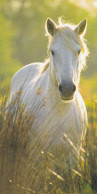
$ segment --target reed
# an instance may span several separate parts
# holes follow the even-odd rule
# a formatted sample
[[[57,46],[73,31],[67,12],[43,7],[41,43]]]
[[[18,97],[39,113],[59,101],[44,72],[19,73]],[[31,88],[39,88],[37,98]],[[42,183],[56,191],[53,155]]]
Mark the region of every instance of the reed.
[[[64,143],[64,147],[58,146],[50,152],[44,148],[44,144],[41,141],[37,135],[37,130],[33,128],[34,116],[34,112],[31,117],[25,110],[25,106],[20,103],[18,97],[18,106],[17,111],[13,112],[11,111],[11,107],[15,106],[16,100],[13,101],[6,113],[5,109],[6,103],[6,98],[2,103],[0,109],[0,194],[8,194],[12,193],[17,194],[19,193],[24,194],[30,194],[34,193],[39,194],[68,193],[93,193],[97,192],[97,130],[97,103],[92,100],[87,108],[88,110],[88,114],[89,122],[87,135],[80,152],[79,161],[76,162],[76,165],[67,167],[66,163],[63,158],[63,154],[68,154]],[[34,132],[30,134],[30,129]],[[66,136],[64,133],[64,139]]]

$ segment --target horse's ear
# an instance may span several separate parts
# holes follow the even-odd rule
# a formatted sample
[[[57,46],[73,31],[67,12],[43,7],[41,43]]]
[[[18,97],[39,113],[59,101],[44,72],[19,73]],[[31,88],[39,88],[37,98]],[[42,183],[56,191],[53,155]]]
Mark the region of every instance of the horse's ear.
[[[46,29],[47,33],[49,33],[52,37],[54,35],[57,29],[56,24],[53,22],[55,21],[53,21],[49,18],[47,18],[46,23]]]
[[[86,30],[86,26],[87,20],[85,19],[83,20],[79,23],[75,29],[75,32],[79,35],[84,35]]]

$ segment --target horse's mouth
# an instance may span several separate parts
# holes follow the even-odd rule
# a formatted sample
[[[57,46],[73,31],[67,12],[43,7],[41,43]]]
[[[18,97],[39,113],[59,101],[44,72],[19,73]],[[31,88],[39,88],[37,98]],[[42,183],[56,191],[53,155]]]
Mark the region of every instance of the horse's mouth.
[[[70,102],[74,100],[74,96],[68,97],[61,96],[61,99],[64,101]]]

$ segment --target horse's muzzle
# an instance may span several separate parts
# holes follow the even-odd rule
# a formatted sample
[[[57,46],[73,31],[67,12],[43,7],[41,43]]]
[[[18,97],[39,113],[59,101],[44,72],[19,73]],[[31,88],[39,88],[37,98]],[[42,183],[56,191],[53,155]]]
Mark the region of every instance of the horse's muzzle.
[[[59,89],[60,95],[63,100],[72,100],[74,96],[74,94],[76,90],[76,85],[72,82],[68,82],[64,81],[59,85]]]

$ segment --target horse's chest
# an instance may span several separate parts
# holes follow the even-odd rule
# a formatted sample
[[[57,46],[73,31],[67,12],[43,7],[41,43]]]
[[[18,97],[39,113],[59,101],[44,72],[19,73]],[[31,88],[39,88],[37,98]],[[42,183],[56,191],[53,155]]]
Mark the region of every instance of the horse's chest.
[[[69,109],[66,107],[62,107],[58,108],[57,105],[53,106],[53,108],[52,108],[47,104],[39,110],[36,115],[35,126],[37,125],[37,130],[38,130],[41,137],[47,137],[47,139],[54,141],[54,140],[59,143],[64,136],[65,133],[73,142],[79,140],[81,135],[81,127],[80,123],[81,119],[80,116],[78,116],[72,107],[69,107]]]
[[[27,109],[31,111],[34,115],[34,121],[33,126],[38,132],[39,137],[44,140],[44,138],[46,138],[48,142],[54,141],[56,142],[60,142],[60,141],[64,136],[65,133],[71,141],[76,142],[74,143],[80,142],[82,131],[82,121],[80,112],[76,103],[75,104],[69,103],[65,104],[60,101],[55,101],[55,95],[53,99],[53,97],[51,93],[47,94],[48,90],[44,89],[38,86],[33,89],[35,90],[30,89],[30,93],[28,94],[27,95],[25,91],[24,99],[25,100],[23,100],[27,107]],[[32,95],[32,99],[31,97]],[[34,98],[34,102],[33,100]]]

